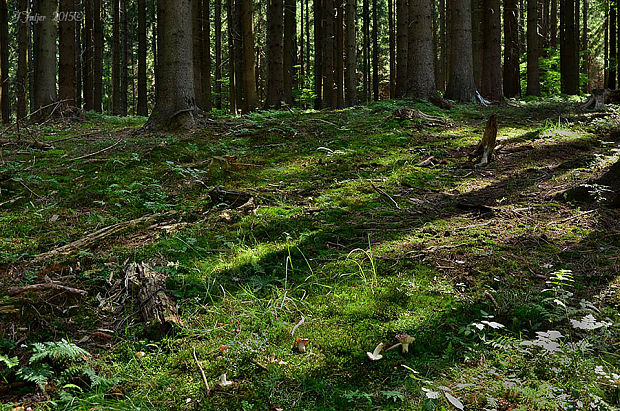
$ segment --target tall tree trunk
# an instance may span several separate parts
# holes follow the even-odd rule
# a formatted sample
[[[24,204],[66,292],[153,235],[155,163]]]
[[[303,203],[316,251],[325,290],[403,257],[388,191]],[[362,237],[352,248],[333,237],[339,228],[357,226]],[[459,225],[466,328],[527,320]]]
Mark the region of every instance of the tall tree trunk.
[[[390,84],[389,89],[389,98],[395,98],[396,90],[396,44],[394,22],[394,7],[393,0],[388,0],[388,20],[389,42],[389,80]]]
[[[501,51],[501,17],[500,0],[484,0],[483,19],[483,55],[482,68],[481,93],[484,97],[493,101],[503,101],[504,97],[502,76]]]
[[[138,0],[138,93],[137,114],[140,116],[148,116],[147,95],[147,41],[146,18],[146,0]]]
[[[235,92],[236,106],[238,110],[242,110],[243,106],[243,86],[244,82],[243,75],[244,71],[243,62],[243,52],[241,20],[241,0],[235,0],[233,4],[233,18],[232,22],[233,28],[233,56],[235,63],[234,67],[235,69]]]
[[[428,99],[436,93],[434,70],[433,41],[432,31],[431,8],[431,0],[409,0],[410,4],[408,17],[410,21],[409,40],[409,56],[414,55],[413,59],[409,58],[408,66],[408,70],[410,74],[408,93],[411,97]]]
[[[7,0],[0,0],[0,79],[1,83],[0,92],[0,107],[3,123],[10,123],[10,118],[9,73],[9,53],[8,20],[8,11]]]
[[[201,55],[202,59],[201,68],[202,100],[201,104],[204,111],[211,112],[213,104],[212,97],[211,64],[212,64],[211,53],[210,5],[208,0],[202,0],[202,32],[201,37],[202,41],[201,48]]]
[[[74,65],[75,87],[75,107],[81,109],[82,105],[82,56],[81,31],[82,21],[78,20],[74,28],[74,49],[75,61]],[[74,8],[79,15],[83,16],[82,0],[74,0]]]
[[[310,39],[309,8],[309,1],[311,0],[305,0],[305,8],[306,12],[305,17],[306,26],[305,24],[306,36],[306,69],[309,76],[310,73],[310,58],[311,52]]]
[[[314,69],[314,84],[315,94],[314,109],[320,109],[323,107],[323,97],[322,93],[323,83],[323,19],[322,15],[323,9],[323,0],[313,0],[314,24],[314,56],[315,60]]]
[[[228,31],[229,65],[228,75],[229,79],[229,101],[231,114],[237,114],[236,94],[236,78],[235,80],[236,67],[234,55],[234,0],[227,0],[227,11]]]
[[[29,0],[19,0],[18,5],[20,13],[20,17],[17,22],[18,58],[16,78],[17,110],[17,119],[21,120],[25,118],[27,114],[28,66],[28,50],[29,46],[28,35],[28,22],[26,18],[29,10]]]
[[[112,10],[113,32],[112,57],[112,115],[119,115],[121,111],[120,104],[120,95],[121,91],[120,88],[121,84],[120,75],[121,64],[120,57],[121,52],[120,48],[120,0],[112,0]]]
[[[581,49],[583,50],[582,63],[582,67],[581,72],[589,79],[589,73],[590,55],[588,41],[588,21],[589,15],[588,10],[588,4],[587,0],[583,0],[583,26],[581,44]],[[586,81],[583,86],[583,93],[589,93],[589,81]]]
[[[617,5],[614,0],[610,1],[609,18],[609,68],[608,83],[607,87],[611,89],[616,89],[617,58],[617,34],[616,30],[617,16]],[[568,22],[569,17],[566,17],[566,21]],[[567,2],[570,0],[563,0]],[[568,48],[572,47],[570,44]],[[568,31],[568,28],[564,29]]]
[[[267,92],[265,105],[269,108],[279,108],[284,97],[283,82],[283,0],[268,0],[267,17]]]
[[[363,79],[362,83],[363,87],[363,100],[368,102],[369,90],[369,84],[370,78],[369,69],[369,60],[368,56],[369,52],[369,31],[370,23],[369,0],[362,0],[362,22],[363,20],[362,29],[362,69]]]
[[[539,56],[538,14],[538,0],[527,0],[527,83],[527,95],[540,96]]]
[[[550,39],[549,43],[550,47],[554,49],[557,48],[557,42],[558,20],[558,14],[557,12],[558,0],[551,0],[550,9],[550,21],[549,23]]]
[[[372,59],[373,97],[374,101],[379,101],[379,47],[378,38],[379,34],[378,19],[378,13],[377,0],[372,0],[372,4],[373,10],[372,15],[373,25],[372,40],[373,44],[372,55]]]
[[[222,0],[214,0],[214,17],[215,53],[215,82],[214,89],[216,101],[216,107],[221,110],[222,106],[222,55],[222,38],[221,5]]]
[[[344,27],[344,6],[343,4],[344,0],[335,0],[336,6],[335,37],[336,41],[335,54],[335,75],[337,102],[337,108],[344,108]]]
[[[471,19],[470,0],[454,0],[448,9],[450,22],[449,27],[450,49],[449,72],[449,78],[445,94],[446,98],[462,102],[469,102],[473,101],[476,95],[476,87],[474,79],[473,70]]]
[[[337,104],[337,99],[335,81],[335,61],[334,57],[335,43],[334,35],[335,17],[335,13],[334,0],[324,0],[325,7],[322,15],[324,22],[324,31],[323,29],[325,47],[323,60],[324,66],[323,93],[325,106],[331,108],[336,108]]]
[[[486,0],[472,0],[472,52],[474,73],[474,77],[477,88],[481,89],[484,59],[483,57],[484,49],[483,41],[484,31],[485,4]]]
[[[57,101],[56,80],[56,37],[57,31],[55,19],[47,18],[38,23],[34,43],[34,55],[36,59],[33,90],[34,92],[34,111],[39,110],[33,117],[36,120],[45,119],[53,110],[52,104]],[[42,16],[51,16],[55,15],[56,9],[56,2],[53,0],[37,0],[35,12]]]
[[[203,19],[202,8],[202,0],[191,0],[192,14],[191,24],[192,30],[192,47],[193,69],[193,75],[194,93],[197,106],[204,110],[202,94],[202,51],[202,32]]]
[[[286,104],[290,106],[293,105],[293,89],[294,65],[296,50],[296,44],[295,40],[296,34],[296,0],[284,0],[284,27],[283,50],[283,84],[284,100]]]
[[[103,34],[103,18],[102,13],[101,0],[93,0],[93,29],[94,47],[93,70],[93,107],[96,112],[102,112],[103,82]]]
[[[94,87],[94,74],[93,70],[94,58],[94,43],[93,30],[94,26],[93,7],[93,0],[84,0],[84,4],[85,22],[83,30],[83,41],[82,41],[84,50],[83,59],[83,73],[82,77],[83,83],[84,105],[85,110],[89,111],[94,109],[94,97],[93,93]]]
[[[447,42],[447,21],[446,4],[445,0],[439,0],[439,15],[440,13],[439,22],[439,36],[440,56],[439,60],[440,64],[439,69],[439,76],[437,79],[438,88],[443,91],[445,90],[447,77],[448,56],[447,49],[448,51]]]
[[[519,31],[519,5],[518,0],[504,0],[504,39],[505,43],[504,52],[504,77],[503,81],[504,87],[504,93],[506,97],[511,98],[518,96],[521,92],[520,81],[520,68]]]
[[[396,97],[403,98],[406,94],[408,83],[408,52],[409,48],[408,41],[408,32],[409,20],[408,15],[409,9],[407,0],[396,0],[397,36],[397,44],[396,67]]]
[[[59,97],[65,107],[75,107],[76,86],[75,33],[76,24],[75,20],[69,17],[74,15],[75,11],[75,0],[60,0],[59,9],[61,19],[59,19]]]
[[[575,0],[562,0],[560,8],[560,59],[562,92],[569,94],[578,94],[579,84],[578,59],[575,29]],[[615,82],[611,83],[615,76],[610,73],[609,80],[611,88],[615,88]]]
[[[357,104],[357,62],[356,23],[356,0],[346,0],[345,10],[346,26],[345,24],[346,54],[346,90],[345,94],[347,107]]]
[[[158,128],[187,128],[192,126],[194,122],[195,101],[193,79],[192,42],[192,25],[187,23],[192,21],[192,0],[158,0],[158,30],[160,34],[158,51],[159,57],[159,87],[158,96],[155,106],[147,123],[147,127]]]
[[[243,58],[243,72],[242,76],[243,80],[243,90],[244,98],[242,107],[242,111],[246,113],[255,109],[257,105],[256,82],[254,55],[254,41],[253,18],[253,7],[252,0],[242,0],[241,5],[241,24],[242,36]]]
[[[609,9],[607,0],[604,0],[604,21],[603,25],[604,29],[604,61],[603,68],[604,66],[603,75],[603,87],[606,87],[608,82],[609,66]]]
[[[300,47],[299,54],[299,63],[300,67],[299,74],[299,82],[300,88],[304,88],[305,62],[304,23],[305,25],[304,16],[304,1],[300,0],[300,28],[299,43]]]
[[[541,54],[544,56],[546,53],[545,49],[549,48],[549,19],[550,5],[549,0],[542,0],[541,3],[540,23],[541,49]]]
[[[129,63],[128,55],[129,51],[128,36],[127,11],[127,0],[121,0],[120,23],[121,63],[120,100],[120,116],[127,116],[128,112],[128,87],[129,83],[128,79]]]

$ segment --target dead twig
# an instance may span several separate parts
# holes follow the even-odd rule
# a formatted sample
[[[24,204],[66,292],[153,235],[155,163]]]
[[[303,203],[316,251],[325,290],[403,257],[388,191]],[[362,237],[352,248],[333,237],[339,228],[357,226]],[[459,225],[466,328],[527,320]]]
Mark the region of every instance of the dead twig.
[[[393,198],[393,197],[388,194],[379,188],[375,186],[371,181],[370,184],[375,191],[389,199],[394,205],[396,208],[400,210],[400,206],[398,204]]]
[[[119,139],[118,141],[111,145],[105,148],[92,153],[77,157],[71,159],[70,161],[75,161],[91,157],[111,149],[118,145],[122,140],[123,139]]]
[[[207,394],[209,394],[211,390],[208,383],[204,370],[201,365],[198,359],[197,359],[195,347],[192,347],[192,353],[195,361],[198,367],[204,383],[207,391]]]
[[[53,283],[43,283],[37,284],[24,286],[20,287],[12,287],[8,289],[8,295],[13,296],[18,295],[26,292],[35,291],[41,291],[54,290],[67,292],[73,294],[83,295],[87,295],[89,293],[87,291],[59,284]]]
[[[583,216],[586,215],[590,214],[596,211],[594,208],[593,210],[589,210],[561,220],[556,222],[557,221],[552,221],[546,224],[549,225],[550,225],[554,223],[558,223],[559,224],[564,223]]]

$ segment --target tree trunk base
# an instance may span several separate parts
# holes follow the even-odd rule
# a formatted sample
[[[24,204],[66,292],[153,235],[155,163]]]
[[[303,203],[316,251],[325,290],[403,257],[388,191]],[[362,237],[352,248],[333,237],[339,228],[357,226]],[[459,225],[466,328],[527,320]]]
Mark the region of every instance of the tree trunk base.
[[[587,101],[580,106],[581,109],[591,109],[596,111],[600,111],[605,109],[605,104],[613,104],[620,103],[620,89],[611,90],[609,89],[595,89],[590,96]]]

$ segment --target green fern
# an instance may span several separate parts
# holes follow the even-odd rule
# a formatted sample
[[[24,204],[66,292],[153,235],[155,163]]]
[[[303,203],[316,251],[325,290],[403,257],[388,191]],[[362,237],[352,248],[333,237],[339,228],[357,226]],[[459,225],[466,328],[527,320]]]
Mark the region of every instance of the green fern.
[[[16,374],[18,377],[25,381],[35,383],[43,390],[48,381],[52,376],[53,372],[48,364],[35,364],[30,366],[24,367],[17,371]]]
[[[7,368],[10,369],[18,365],[19,362],[17,357],[8,357],[4,355],[0,354],[0,363],[4,363]]]
[[[63,339],[59,342],[53,342],[37,343],[33,344],[33,354],[28,362],[31,364],[47,358],[54,360],[71,360],[90,355],[88,352],[74,344]]]

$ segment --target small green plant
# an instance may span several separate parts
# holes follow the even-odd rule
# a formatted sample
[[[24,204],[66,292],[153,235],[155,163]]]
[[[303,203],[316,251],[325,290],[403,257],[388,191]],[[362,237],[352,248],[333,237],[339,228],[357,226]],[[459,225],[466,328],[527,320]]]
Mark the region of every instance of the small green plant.
[[[368,237],[368,250],[357,248],[351,251],[347,257],[347,261],[354,254],[358,252],[364,254],[361,262],[357,260],[353,259],[351,260],[358,266],[358,274],[364,283],[371,286],[374,294],[374,289],[378,284],[377,274],[377,270],[371,244],[370,237]],[[370,264],[370,268],[369,273],[362,265],[362,263],[364,258],[368,259]]]

